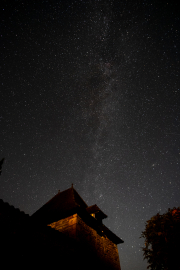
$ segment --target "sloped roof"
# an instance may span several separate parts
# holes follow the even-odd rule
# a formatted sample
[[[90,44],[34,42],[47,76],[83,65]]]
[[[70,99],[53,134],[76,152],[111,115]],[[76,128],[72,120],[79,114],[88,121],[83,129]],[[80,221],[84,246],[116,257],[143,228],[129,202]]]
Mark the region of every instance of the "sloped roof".
[[[73,187],[73,184],[72,187],[64,191],[57,194],[31,216],[32,220],[36,221],[40,224],[46,225],[59,220],[70,216],[76,213],[78,213],[83,220],[91,227],[95,229],[100,235],[105,235],[112,241],[117,244],[124,242],[106,227],[106,226],[101,223],[95,218],[90,215],[94,212],[98,218],[101,219],[108,217],[100,209],[97,205],[93,205],[89,207],[88,206]]]
[[[4,200],[0,199],[0,216],[4,218],[5,217],[9,219],[10,219],[14,220],[13,219],[17,221],[18,220],[27,220],[29,217],[29,215],[24,213],[24,211],[20,211],[20,209],[16,208],[8,203],[3,201]]]
[[[64,191],[57,194],[50,200],[38,210],[31,216],[34,219],[38,220],[43,223],[47,224],[58,220],[66,217],[75,213],[76,213],[78,208],[85,209],[88,207],[87,205],[80,196],[77,192],[72,185],[72,187]]]
[[[120,244],[125,242],[121,239],[110,230],[103,224],[101,225],[102,233],[103,233],[113,242],[116,244]]]

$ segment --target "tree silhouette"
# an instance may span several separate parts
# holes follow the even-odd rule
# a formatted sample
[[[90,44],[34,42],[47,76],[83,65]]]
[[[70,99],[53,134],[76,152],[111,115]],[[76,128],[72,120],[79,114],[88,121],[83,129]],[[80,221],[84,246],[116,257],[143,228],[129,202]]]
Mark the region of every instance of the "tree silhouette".
[[[147,260],[149,264],[147,268],[154,270],[163,270],[180,269],[180,262],[179,258],[180,254],[180,208],[168,209],[167,213],[160,215],[159,213],[154,216],[146,222],[145,230],[141,233],[141,238],[145,238],[145,245],[142,249],[144,253],[144,259],[148,259]]]
[[[1,176],[2,169],[2,165],[4,161],[4,157],[0,162],[0,174]]]

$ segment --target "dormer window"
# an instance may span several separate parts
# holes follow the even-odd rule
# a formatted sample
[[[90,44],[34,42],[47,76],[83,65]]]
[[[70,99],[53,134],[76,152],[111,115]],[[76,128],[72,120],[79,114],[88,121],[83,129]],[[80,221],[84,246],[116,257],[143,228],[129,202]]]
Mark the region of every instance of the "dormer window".
[[[102,219],[106,218],[108,216],[104,214],[100,208],[96,205],[92,205],[92,206],[86,208],[87,212],[99,222],[97,223],[102,223]]]

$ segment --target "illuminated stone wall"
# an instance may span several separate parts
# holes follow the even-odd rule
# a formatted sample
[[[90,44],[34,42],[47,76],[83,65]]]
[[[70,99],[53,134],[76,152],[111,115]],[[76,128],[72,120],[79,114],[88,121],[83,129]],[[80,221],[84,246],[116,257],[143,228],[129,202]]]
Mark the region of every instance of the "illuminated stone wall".
[[[83,248],[83,252],[80,252],[81,256],[83,253],[87,260],[93,264],[93,260],[97,262],[102,263],[103,268],[106,269],[120,270],[120,265],[118,252],[117,245],[115,244],[105,236],[100,236],[97,231],[92,228],[85,223],[78,215],[79,214],[74,214],[74,215],[50,224],[48,225],[53,228],[75,239],[80,243]],[[84,254],[85,252],[86,250],[86,254]]]

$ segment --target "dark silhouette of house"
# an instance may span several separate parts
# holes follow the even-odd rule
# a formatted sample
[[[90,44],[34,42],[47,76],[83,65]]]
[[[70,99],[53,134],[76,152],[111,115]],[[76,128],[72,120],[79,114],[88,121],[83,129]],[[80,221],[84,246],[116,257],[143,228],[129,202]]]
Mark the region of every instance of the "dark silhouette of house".
[[[0,257],[1,255],[1,261],[6,263],[6,266],[24,268],[24,266],[39,267],[59,267],[59,269],[71,269],[72,267],[76,269],[105,269],[120,270],[120,264],[117,245],[124,242],[102,223],[103,219],[108,217],[99,209],[98,205],[88,206],[73,187],[61,192],[60,192],[38,210],[31,216],[28,215],[0,200],[0,226],[1,248]]]

